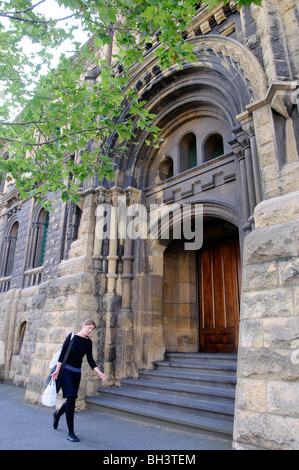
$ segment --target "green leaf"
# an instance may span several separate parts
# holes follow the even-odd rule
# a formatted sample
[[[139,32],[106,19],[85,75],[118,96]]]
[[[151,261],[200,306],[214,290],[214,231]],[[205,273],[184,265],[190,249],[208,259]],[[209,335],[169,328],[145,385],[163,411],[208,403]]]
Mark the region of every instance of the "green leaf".
[[[142,14],[142,18],[143,16],[147,21],[151,21],[157,13],[157,10],[155,6],[153,5],[149,5]]]
[[[151,43],[153,31],[159,31],[160,46],[154,49],[159,67],[165,69],[174,65],[182,67],[183,62],[193,61],[193,45],[183,40],[181,34],[194,11],[194,1],[188,0],[57,0],[57,4],[70,9],[76,15],[71,27],[65,22],[51,19],[45,24],[45,17],[36,10],[31,0],[13,0],[6,2],[0,1],[1,14],[11,10],[26,11],[18,21],[6,18],[7,26],[0,25],[0,74],[1,78],[0,129],[0,149],[9,152],[9,159],[5,160],[0,153],[0,173],[4,173],[13,178],[22,198],[32,194],[41,200],[50,191],[60,191],[62,200],[76,200],[78,187],[72,180],[67,187],[65,181],[70,173],[78,180],[83,181],[97,171],[99,177],[113,178],[117,157],[128,152],[129,143],[134,143],[137,128],[145,130],[148,134],[147,145],[160,146],[159,129],[151,124],[156,115],[149,112],[144,101],[140,101],[137,92],[129,86],[132,67],[143,62],[143,49],[145,41]],[[51,64],[52,58],[58,56],[57,47],[64,44],[69,38],[71,42],[71,58],[62,55],[55,69]],[[78,51],[78,33],[83,28],[93,39]],[[101,143],[112,134],[118,135],[119,147],[111,149]],[[84,80],[85,67],[98,74],[96,80]],[[261,5],[261,0],[238,0],[239,5]],[[109,57],[112,25],[115,25],[113,55]],[[220,0],[206,0],[210,7],[220,4]],[[124,107],[130,107],[130,116],[124,116]],[[114,151],[114,162],[108,157]],[[98,54],[97,48],[103,48],[102,55]],[[74,157],[73,163],[66,155]],[[120,16],[123,22],[117,22]],[[24,46],[26,40],[30,46]],[[32,43],[36,48],[32,52]]]

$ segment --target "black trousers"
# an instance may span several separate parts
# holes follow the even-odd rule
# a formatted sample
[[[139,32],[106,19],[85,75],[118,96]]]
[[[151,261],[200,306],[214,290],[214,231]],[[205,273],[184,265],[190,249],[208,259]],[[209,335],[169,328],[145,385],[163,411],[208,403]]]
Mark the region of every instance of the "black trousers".
[[[75,405],[76,397],[68,397],[61,407],[58,412],[58,416],[60,418],[65,412],[66,416],[66,420],[68,428],[69,434],[74,434],[74,419]]]

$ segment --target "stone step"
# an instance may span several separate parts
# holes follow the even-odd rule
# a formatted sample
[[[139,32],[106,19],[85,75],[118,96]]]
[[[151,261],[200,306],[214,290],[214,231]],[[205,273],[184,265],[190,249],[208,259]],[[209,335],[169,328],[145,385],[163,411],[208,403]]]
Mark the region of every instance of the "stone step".
[[[228,364],[236,365],[237,358],[237,354],[229,353],[216,353],[218,354],[210,353],[171,353],[169,352],[165,354],[165,359],[169,361],[173,361],[177,362],[181,361],[185,363],[193,363],[197,364],[205,362],[207,363]]]
[[[169,361],[165,360],[160,362],[155,362],[155,366],[157,370],[166,370],[164,369],[178,370],[178,371],[182,370],[195,373],[195,374],[200,371],[207,371],[209,374],[228,375],[232,376],[236,374],[236,365],[234,364],[210,363],[203,362],[199,363],[194,363],[178,361],[177,362],[173,360]]]
[[[136,419],[157,424],[174,427],[192,432],[201,432],[206,431],[231,437],[233,432],[233,422],[225,421],[218,419],[211,419],[206,417],[189,414],[184,414],[177,412],[150,407],[143,403],[139,404],[119,401],[111,399],[98,397],[93,397],[88,399],[87,400],[87,407],[93,411],[114,413],[118,416],[123,416],[127,418]]]
[[[124,402],[125,401],[137,404],[138,402],[142,403],[146,403],[147,406],[172,411],[176,411],[185,414],[194,414],[212,418],[216,417],[222,420],[233,422],[234,405],[215,401],[211,401],[200,399],[195,400],[188,397],[182,397],[167,395],[160,393],[156,393],[148,391],[114,387],[109,389],[102,389],[101,396],[104,398],[113,399]]]
[[[162,393],[167,395],[182,397],[188,397],[194,399],[202,399],[210,401],[219,400],[217,401],[230,404],[234,404],[235,396],[235,390],[232,388],[221,388],[200,386],[189,384],[187,388],[185,383],[163,381],[163,380],[124,379],[120,381],[122,387],[129,389],[153,391],[155,393]]]
[[[189,354],[173,353],[167,353],[165,361],[156,362],[153,370],[140,370],[138,379],[124,379],[120,381],[120,387],[101,388],[100,396],[86,398],[87,407],[101,411],[108,411],[130,417],[148,420],[189,430],[203,430],[232,436],[236,379],[236,355],[226,354],[207,354],[193,353]]]
[[[175,370],[164,369],[162,370],[156,370],[144,371],[146,370],[139,371],[139,377],[148,380],[155,380],[157,379],[175,383],[181,383],[193,385],[201,385],[210,387],[223,388],[229,388],[234,389],[236,385],[236,375],[219,375],[199,372],[195,373],[189,372],[182,370],[179,372]]]

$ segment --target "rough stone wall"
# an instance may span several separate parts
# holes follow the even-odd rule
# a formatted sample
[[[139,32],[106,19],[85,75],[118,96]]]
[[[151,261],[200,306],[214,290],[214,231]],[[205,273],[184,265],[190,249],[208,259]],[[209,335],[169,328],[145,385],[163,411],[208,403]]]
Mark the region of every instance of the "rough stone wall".
[[[36,336],[35,348],[32,360],[26,392],[26,399],[39,403],[45,380],[49,371],[48,367],[52,356],[61,346],[66,336],[71,332],[78,332],[85,319],[92,318],[98,325],[98,310],[99,306],[96,294],[95,277],[93,271],[93,260],[90,254],[93,246],[95,217],[94,210],[94,195],[90,193],[85,196],[83,203],[83,216],[81,222],[79,237],[71,246],[69,259],[61,261],[57,267],[57,276],[38,286],[38,298],[42,296],[44,303],[40,305],[37,311],[39,319]],[[85,360],[84,362],[80,393],[77,408],[80,409],[84,408],[84,396],[95,394],[99,386],[96,374],[92,372]],[[93,353],[96,361],[98,358],[98,351],[95,347]],[[95,344],[99,341],[95,332],[93,339]],[[34,308],[31,308],[31,316],[35,314]]]
[[[243,273],[243,289],[240,325],[240,336],[238,356],[238,379],[235,410],[234,437],[234,447],[239,450],[256,448],[294,450],[299,450],[299,338],[299,266],[298,262],[299,246],[299,191],[263,202],[255,209],[255,219],[256,229],[245,238]]]
[[[43,272],[44,282],[34,286],[25,288],[13,288],[0,295],[0,343],[1,347],[0,368],[0,379],[13,381],[14,385],[26,387],[26,400],[40,402],[45,380],[49,373],[49,364],[53,355],[61,346],[66,336],[71,332],[79,331],[85,318],[92,318],[98,324],[98,301],[96,297],[95,277],[93,273],[93,261],[90,255],[93,250],[94,224],[94,213],[93,194],[86,194],[82,203],[83,213],[78,240],[74,241],[70,248],[69,259],[60,261],[61,246],[63,238],[64,204],[54,203],[54,209],[50,216],[49,232],[46,246],[44,268]],[[25,264],[26,248],[30,240],[28,236],[30,224],[30,204],[26,203],[17,216],[21,229],[17,245],[16,260],[12,280],[20,286]],[[84,407],[83,397],[88,394],[95,394],[99,384],[96,374],[92,373],[87,362],[83,362],[83,377],[78,404],[79,409]],[[98,343],[97,332],[93,336],[94,345]],[[96,346],[93,355],[97,359],[99,354]],[[26,324],[25,333],[22,337],[21,327]]]
[[[36,402],[40,401],[41,392],[44,386],[45,380],[49,372],[49,363],[54,353],[59,350],[66,336],[71,332],[76,332],[80,330],[81,325],[86,318],[91,318],[97,321],[97,303],[94,293],[94,278],[90,270],[92,266],[92,261],[90,257],[79,257],[75,263],[66,261],[60,267],[58,277],[39,286],[37,295],[33,298],[31,310],[31,318],[38,316],[35,334],[35,344],[26,391],[26,399]],[[93,378],[89,372],[89,366],[84,362],[84,378],[80,388],[79,407],[83,407],[82,399],[87,394],[92,394],[96,393],[92,382]],[[24,338],[24,346],[27,343]]]

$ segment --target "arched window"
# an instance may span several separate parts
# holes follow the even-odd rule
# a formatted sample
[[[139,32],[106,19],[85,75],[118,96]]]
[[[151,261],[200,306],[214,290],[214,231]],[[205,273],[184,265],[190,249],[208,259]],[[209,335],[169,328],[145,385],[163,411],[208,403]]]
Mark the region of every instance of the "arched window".
[[[221,135],[217,133],[210,135],[207,139],[204,145],[204,162],[206,162],[213,159],[218,157],[224,154],[224,150],[223,139]]]
[[[79,231],[80,224],[82,215],[82,211],[79,206],[75,203],[67,203],[67,211],[64,228],[65,232],[64,244],[63,244],[61,252],[61,259],[64,259],[68,255],[72,242],[78,239]]]
[[[27,324],[27,323],[25,320],[21,325],[20,327],[19,334],[18,342],[16,354],[20,354],[24,338],[26,328]]]
[[[49,222],[49,213],[42,209],[39,214],[38,220],[32,224],[32,243],[31,254],[29,264],[29,268],[36,268],[43,265],[44,258],[44,254],[46,243],[48,226]]]
[[[168,156],[164,156],[161,161],[159,165],[158,172],[159,170],[159,177],[160,181],[163,181],[173,176],[173,162],[172,158]]]
[[[14,258],[16,246],[18,230],[19,228],[19,223],[15,222],[12,227],[9,235],[5,237],[3,247],[2,255],[1,272],[1,277],[6,277],[11,276],[13,268]]]
[[[182,139],[180,143],[180,172],[185,171],[196,166],[197,166],[197,159],[196,142],[196,138],[194,134],[192,133],[187,133]]]

